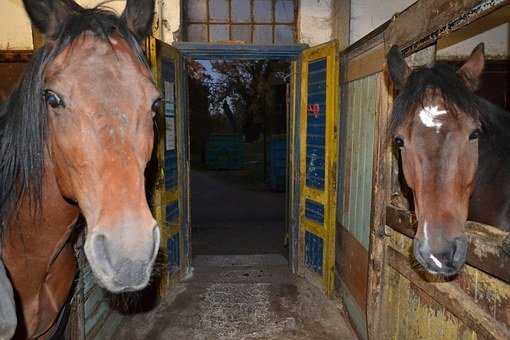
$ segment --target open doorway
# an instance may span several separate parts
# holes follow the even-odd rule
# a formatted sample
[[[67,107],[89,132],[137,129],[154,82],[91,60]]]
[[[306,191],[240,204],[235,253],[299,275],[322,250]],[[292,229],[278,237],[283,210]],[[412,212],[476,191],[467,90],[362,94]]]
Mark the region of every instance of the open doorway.
[[[274,60],[192,60],[188,61],[188,80],[190,131],[192,254],[197,255],[282,254],[288,256],[286,222],[287,184],[288,90],[290,74],[290,61]]]

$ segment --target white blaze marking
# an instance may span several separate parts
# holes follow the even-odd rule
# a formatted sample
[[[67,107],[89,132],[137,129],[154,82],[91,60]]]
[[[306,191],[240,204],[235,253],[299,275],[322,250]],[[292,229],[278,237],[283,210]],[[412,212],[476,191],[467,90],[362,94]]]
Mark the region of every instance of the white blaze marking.
[[[435,256],[431,254],[430,257],[431,260],[440,268],[442,268],[442,264],[441,263]]]
[[[439,110],[439,106],[427,106],[420,111],[419,116],[421,120],[421,121],[425,126],[430,127],[430,128],[435,127],[436,131],[436,133],[439,133],[439,129],[441,128],[442,124],[441,122],[437,120],[437,117],[441,115],[447,114],[447,110]]]
[[[426,241],[427,241],[429,237],[428,236],[428,225],[427,221],[425,221],[423,227],[424,237]]]

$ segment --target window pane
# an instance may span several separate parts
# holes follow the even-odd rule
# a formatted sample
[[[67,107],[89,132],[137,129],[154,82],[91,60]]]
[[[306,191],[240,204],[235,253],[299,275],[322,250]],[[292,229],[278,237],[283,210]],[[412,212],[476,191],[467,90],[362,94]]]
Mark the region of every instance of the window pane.
[[[228,2],[227,0],[209,0],[209,11],[210,21],[213,22],[227,22],[229,21],[229,17]]]
[[[294,21],[294,1],[292,0],[277,0],[275,4],[275,21],[281,23],[293,23]]]
[[[287,25],[276,25],[275,30],[275,43],[278,44],[290,44],[295,42],[294,34],[294,30],[293,26]]]
[[[210,27],[210,42],[219,41],[228,41],[229,39],[229,26],[227,25],[223,25],[211,24]]]
[[[252,26],[250,25],[233,25],[232,28],[232,39],[234,40],[238,40],[243,41],[249,43],[251,42],[251,32]]]
[[[232,11],[232,21],[235,22],[251,22],[251,16],[250,5],[251,5],[249,0],[233,0],[231,1]]]
[[[205,22],[206,20],[207,13],[206,8],[206,0],[188,0],[186,8],[187,18],[188,21],[194,21]]]
[[[255,22],[260,23],[269,23],[273,21],[272,10],[272,0],[254,0],[254,18]]]
[[[207,42],[207,30],[206,25],[193,24],[189,24],[187,29],[188,41],[199,42]]]
[[[270,25],[257,25],[255,26],[254,35],[254,41],[252,41],[256,44],[272,44],[273,42],[272,26]]]

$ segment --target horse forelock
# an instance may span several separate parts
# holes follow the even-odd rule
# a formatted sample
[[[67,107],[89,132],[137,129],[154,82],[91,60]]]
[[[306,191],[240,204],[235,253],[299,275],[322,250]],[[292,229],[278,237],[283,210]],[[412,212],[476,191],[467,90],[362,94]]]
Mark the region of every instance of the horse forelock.
[[[425,106],[425,102],[430,99],[431,94],[441,96],[445,107],[453,118],[460,118],[460,115],[466,115],[481,126],[482,140],[490,144],[491,149],[500,154],[510,153],[510,113],[480,97],[467,88],[453,66],[443,63],[437,63],[431,66],[425,66],[417,68],[411,73],[405,86],[395,99],[388,132],[390,139],[395,133],[397,128],[403,124],[416,113],[418,108]]]
[[[42,95],[45,88],[44,77],[46,66],[50,63],[67,47],[73,43],[73,48],[79,47],[77,38],[86,32],[91,32],[97,38],[108,41],[114,33],[125,39],[139,60],[148,68],[148,64],[142,50],[135,37],[129,30],[125,22],[112,11],[100,6],[90,9],[77,9],[65,22],[61,23],[57,36],[35,52],[17,86],[6,101],[0,107],[0,189],[0,234],[7,224],[7,220],[17,211],[22,200],[28,199],[34,217],[40,215],[43,195],[42,191],[45,162],[48,124],[47,119],[47,108]]]
[[[478,97],[470,91],[457,74],[452,66],[443,63],[439,63],[432,66],[425,66],[414,69],[407,81],[405,86],[398,95],[395,101],[391,118],[389,133],[393,135],[396,129],[415,114],[418,108],[425,106],[425,102],[432,96],[441,96],[445,107],[454,118],[459,118],[463,113],[478,123],[482,119]]]

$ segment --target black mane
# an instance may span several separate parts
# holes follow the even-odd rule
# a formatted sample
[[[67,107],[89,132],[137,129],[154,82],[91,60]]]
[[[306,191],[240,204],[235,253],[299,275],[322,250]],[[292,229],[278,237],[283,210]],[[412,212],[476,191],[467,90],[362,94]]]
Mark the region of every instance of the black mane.
[[[148,67],[145,57],[135,37],[129,30],[124,20],[116,16],[114,12],[100,7],[91,9],[75,8],[74,12],[60,26],[55,38],[35,53],[17,87],[0,107],[0,233],[11,214],[16,211],[22,198],[27,198],[34,213],[40,213],[47,138],[47,108],[43,98],[44,85],[44,74],[47,66],[63,49],[71,44],[84,32],[92,32],[96,37],[109,41],[109,37],[114,33],[118,34],[127,41],[142,63]]]
[[[427,90],[432,89],[442,96],[449,112],[454,115],[464,113],[480,123],[482,128],[482,142],[490,142],[495,151],[501,154],[510,149],[510,113],[479,97],[467,88],[453,66],[443,63],[438,63],[432,66],[425,66],[417,68],[411,73],[404,87],[395,100],[390,125],[389,133],[393,136],[396,128],[402,124],[415,110],[418,105],[423,105]]]

